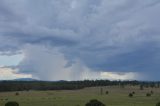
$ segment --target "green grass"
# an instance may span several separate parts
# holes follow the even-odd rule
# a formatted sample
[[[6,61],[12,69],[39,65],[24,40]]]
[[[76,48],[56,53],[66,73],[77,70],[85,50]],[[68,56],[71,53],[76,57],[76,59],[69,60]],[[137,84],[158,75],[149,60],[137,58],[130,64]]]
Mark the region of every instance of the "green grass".
[[[20,105],[21,106],[85,106],[85,103],[92,99],[97,99],[101,101],[108,106],[155,106],[156,103],[160,101],[160,88],[156,88],[152,89],[151,88],[146,88],[143,90],[139,90],[139,87],[128,86],[124,88],[116,87],[117,86],[113,86],[111,87],[103,87],[104,94],[102,96],[100,93],[100,87],[84,88],[86,89],[76,90],[72,90],[52,91],[28,91],[19,92],[20,95],[16,96],[15,93],[17,92],[4,92],[6,93],[1,92],[0,95],[0,106],[4,106],[5,103],[9,101],[17,101]],[[146,93],[151,91],[152,90],[154,91],[154,94],[150,97],[146,97]],[[133,91],[136,92],[132,98],[128,97],[128,94]],[[109,94],[107,95],[106,96],[105,91],[109,91]]]

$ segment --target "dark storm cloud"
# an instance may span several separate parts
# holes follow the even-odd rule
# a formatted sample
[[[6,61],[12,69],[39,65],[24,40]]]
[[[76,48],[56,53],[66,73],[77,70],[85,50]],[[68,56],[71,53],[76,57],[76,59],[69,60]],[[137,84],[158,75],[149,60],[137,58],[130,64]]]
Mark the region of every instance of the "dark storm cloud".
[[[62,55],[57,57],[63,57],[64,64],[60,67],[69,68],[73,66],[77,63],[77,60],[86,67],[93,71],[103,71],[126,72],[150,72],[154,70],[154,72],[158,71],[160,67],[159,63],[160,59],[160,42],[160,30],[159,32],[160,18],[160,0],[88,0],[33,0],[1,0],[0,3],[0,51],[5,52],[16,53],[16,51],[21,51],[25,54],[25,58],[19,66],[21,71],[30,70],[29,73],[38,73],[39,68],[35,68],[40,66],[47,67],[48,73],[49,76],[49,72],[58,70],[61,68],[54,68],[45,64],[41,63],[40,62],[39,58],[44,56],[48,60],[43,59],[47,64],[47,60],[54,63],[58,58],[54,61],[55,55],[49,55],[54,53],[55,49]],[[40,76],[43,78],[44,73],[40,73],[36,76]],[[36,52],[38,51],[43,53]]]

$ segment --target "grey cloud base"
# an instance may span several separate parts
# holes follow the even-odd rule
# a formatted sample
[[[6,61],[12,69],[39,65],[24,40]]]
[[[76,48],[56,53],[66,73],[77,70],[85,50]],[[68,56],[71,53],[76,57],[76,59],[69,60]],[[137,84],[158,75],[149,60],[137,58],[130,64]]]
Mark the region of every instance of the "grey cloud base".
[[[0,50],[2,54],[9,51],[10,56],[18,51],[22,51],[25,56],[24,60],[17,66],[21,72],[30,73],[45,80],[47,76],[61,73],[60,76],[64,73],[73,73],[69,70],[75,70],[74,75],[68,75],[64,80],[77,74],[78,75],[80,71],[88,70],[96,72],[106,71],[115,72],[120,72],[159,73],[160,65],[160,29],[160,14],[160,0],[86,0],[40,0],[36,1],[30,0],[0,0]],[[55,49],[63,56],[57,57],[53,56]],[[155,73],[147,79],[154,79],[159,80],[158,77],[154,77]],[[55,65],[60,60],[64,60],[59,63],[63,64],[59,66]],[[62,76],[61,79],[66,76]]]

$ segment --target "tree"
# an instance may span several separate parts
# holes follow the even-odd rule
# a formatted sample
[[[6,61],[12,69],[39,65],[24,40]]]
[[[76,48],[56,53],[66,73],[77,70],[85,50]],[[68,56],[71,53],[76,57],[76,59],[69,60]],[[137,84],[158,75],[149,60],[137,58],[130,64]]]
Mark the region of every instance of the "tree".
[[[18,106],[20,105],[16,102],[12,101],[13,102],[8,102],[4,105],[7,106]]]
[[[104,106],[106,105],[101,102],[95,99],[92,100],[89,101],[91,102],[86,103],[86,105],[84,106]]]

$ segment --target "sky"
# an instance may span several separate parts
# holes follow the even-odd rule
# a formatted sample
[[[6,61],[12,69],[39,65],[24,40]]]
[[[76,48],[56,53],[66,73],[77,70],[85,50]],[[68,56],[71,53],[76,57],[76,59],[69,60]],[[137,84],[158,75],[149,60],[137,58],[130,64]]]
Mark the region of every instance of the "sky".
[[[0,80],[23,78],[34,78],[36,79],[53,81],[58,80],[73,80],[96,79],[123,80],[160,80],[160,10],[160,0],[0,0]]]

